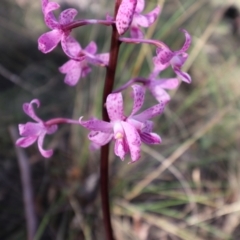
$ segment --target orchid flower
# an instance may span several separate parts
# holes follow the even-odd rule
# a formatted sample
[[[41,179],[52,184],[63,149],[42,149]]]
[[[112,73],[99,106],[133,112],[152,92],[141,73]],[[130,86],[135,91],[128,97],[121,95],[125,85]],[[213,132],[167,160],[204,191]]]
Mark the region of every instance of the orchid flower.
[[[59,8],[60,6],[58,3],[54,2],[49,2],[49,0],[42,0],[42,10],[44,17],[45,22],[47,26],[52,30],[48,32],[41,35],[38,40],[38,49],[44,53],[47,53],[53,50],[58,44],[61,40],[62,47],[66,54],[69,55],[67,50],[66,43],[67,43],[65,39],[70,33],[70,30],[64,29],[64,26],[72,22],[75,17],[77,14],[77,10],[72,8],[67,9],[60,13],[59,20],[57,21],[53,13],[53,11]]]
[[[68,85],[72,86],[76,85],[79,80],[81,77],[85,77],[90,71],[91,73],[91,69],[88,65],[88,63],[90,63],[96,65],[107,66],[109,61],[109,53],[97,54],[96,55],[97,50],[97,46],[95,42],[90,42],[88,46],[84,49],[82,49],[79,43],[74,39],[70,36],[69,35],[67,43],[68,41],[67,47],[69,52],[74,58],[75,59],[80,59],[80,61],[74,60],[72,59],[68,61],[59,68],[59,71],[64,74],[66,74],[64,81]]]
[[[156,134],[151,132],[152,130],[152,122],[148,120],[153,117],[162,113],[165,106],[165,102],[156,105],[148,109],[137,115],[133,115],[142,107],[144,101],[145,89],[139,85],[133,85],[133,108],[131,113],[129,117],[126,117],[123,112],[123,99],[121,93],[117,93],[108,95],[106,103],[106,106],[110,122],[106,122],[101,120],[96,119],[92,119],[84,121],[80,117],[80,124],[91,131],[87,137],[93,142],[92,146],[97,148],[106,144],[113,139],[115,140],[114,152],[118,156],[123,160],[126,154],[130,153],[132,161],[133,162],[137,161],[140,157],[140,152],[141,142],[149,144],[158,144],[161,142],[161,138]]]
[[[150,12],[146,14],[141,14],[145,6],[145,0],[138,0],[137,3],[131,24],[130,29],[130,34],[132,38],[143,38],[144,36],[143,32],[141,31],[139,26],[147,28],[148,27],[152,25],[156,20],[159,15],[161,10],[159,6],[158,6],[155,8]]]
[[[185,72],[182,71],[181,68],[187,59],[188,55],[186,52],[188,49],[191,43],[191,37],[187,31],[182,29],[182,33],[183,31],[185,35],[185,42],[180,50],[176,51],[173,51],[169,49],[166,45],[163,45],[156,50],[157,56],[153,58],[153,61],[155,66],[154,70],[155,74],[160,71],[161,71],[171,65],[174,71],[179,78],[183,81],[188,82],[186,83],[191,83],[191,79],[190,75]]]
[[[52,125],[46,126],[42,120],[38,117],[36,115],[34,111],[33,104],[36,104],[39,108],[40,104],[39,99],[35,99],[28,103],[23,104],[23,108],[24,112],[34,120],[37,122],[28,122],[25,124],[19,124],[19,132],[22,137],[20,138],[16,141],[16,145],[25,148],[33,144],[34,142],[38,141],[38,147],[40,152],[43,157],[48,158],[52,156],[53,152],[53,150],[44,150],[43,148],[43,144],[44,138],[46,134],[53,134],[57,129],[57,125]]]

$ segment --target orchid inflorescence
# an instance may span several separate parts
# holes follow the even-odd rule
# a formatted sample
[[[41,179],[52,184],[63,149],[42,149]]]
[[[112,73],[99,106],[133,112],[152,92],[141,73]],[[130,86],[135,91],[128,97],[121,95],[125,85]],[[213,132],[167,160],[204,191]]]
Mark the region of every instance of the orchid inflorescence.
[[[16,143],[19,147],[27,147],[37,141],[39,150],[42,155],[47,158],[52,156],[54,150],[43,150],[43,141],[46,134],[52,134],[56,132],[59,124],[65,123],[72,124],[77,124],[85,128],[90,130],[88,137],[91,142],[90,148],[95,149],[100,148],[111,141],[114,141],[114,153],[123,160],[127,154],[130,154],[131,162],[139,160],[140,156],[141,144],[158,144],[162,141],[159,135],[153,132],[153,123],[150,119],[163,113],[166,104],[170,101],[170,97],[166,90],[178,88],[180,80],[189,83],[191,82],[191,78],[186,72],[182,71],[182,67],[188,56],[187,51],[191,43],[191,37],[187,31],[182,29],[186,39],[181,49],[177,51],[172,51],[165,43],[158,40],[150,39],[144,39],[144,34],[140,27],[146,28],[150,26],[155,22],[161,11],[160,6],[156,6],[153,10],[146,14],[142,14],[145,6],[145,0],[122,0],[117,11],[114,17],[107,14],[105,20],[89,19],[73,20],[77,15],[77,10],[72,8],[61,11],[58,21],[53,12],[61,7],[58,3],[47,0],[41,0],[44,19],[45,23],[52,30],[41,35],[38,40],[38,49],[44,53],[49,53],[60,43],[65,54],[69,57],[69,61],[59,67],[59,71],[65,75],[64,82],[70,86],[75,86],[79,80],[91,72],[91,65],[101,66],[107,69],[110,65],[111,53],[104,53],[96,54],[97,50],[97,44],[92,41],[84,48],[71,35],[72,30],[81,26],[95,24],[99,24],[113,27],[118,31],[117,40],[121,43],[127,43],[136,44],[143,43],[150,44],[156,47],[156,56],[152,58],[153,65],[152,70],[148,77],[136,77],[131,79],[118,89],[113,90],[106,98],[105,106],[109,119],[100,120],[93,117],[86,121],[83,116],[76,120],[61,118],[57,118],[45,121],[36,116],[33,105],[40,106],[40,102],[37,98],[23,105],[24,112],[37,122],[28,122],[25,124],[19,124],[19,132],[21,136]],[[133,107],[129,116],[124,116],[124,107],[122,91],[130,86],[132,87]],[[138,112],[143,105],[146,89],[148,89],[155,98],[157,102],[155,105],[139,113]],[[171,66],[176,75],[174,78],[160,78],[159,73]],[[122,35],[129,31],[131,37],[123,37]]]

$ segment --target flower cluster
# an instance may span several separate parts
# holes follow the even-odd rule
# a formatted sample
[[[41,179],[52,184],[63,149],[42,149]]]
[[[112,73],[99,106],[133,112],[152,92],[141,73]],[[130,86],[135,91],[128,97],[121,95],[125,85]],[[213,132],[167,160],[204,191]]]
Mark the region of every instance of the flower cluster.
[[[66,63],[59,67],[59,71],[65,75],[64,82],[70,86],[75,86],[79,80],[91,72],[91,65],[105,67],[107,70],[113,58],[111,58],[112,50],[108,53],[103,53],[97,54],[97,44],[92,41],[83,49],[80,44],[71,34],[72,30],[83,25],[100,24],[107,26],[111,26],[117,30],[116,41],[124,43],[138,44],[141,43],[150,44],[156,47],[156,55],[152,58],[153,67],[147,78],[143,77],[138,77],[131,79],[118,89],[114,90],[107,95],[105,105],[109,119],[102,120],[94,118],[85,121],[81,116],[79,120],[75,120],[60,118],[55,118],[45,122],[36,116],[33,108],[33,104],[40,106],[39,100],[35,99],[30,102],[23,105],[24,112],[37,122],[28,122],[25,124],[19,124],[19,132],[22,137],[17,140],[16,144],[21,147],[27,147],[37,141],[40,153],[46,158],[52,156],[53,150],[43,150],[43,141],[46,134],[52,134],[56,132],[58,125],[63,123],[76,124],[90,130],[88,137],[91,143],[91,149],[97,149],[114,140],[114,153],[123,160],[128,153],[132,162],[139,160],[141,153],[141,144],[160,144],[162,140],[158,134],[153,132],[153,121],[149,120],[154,117],[162,114],[166,105],[171,100],[170,96],[166,90],[177,88],[181,80],[187,83],[191,83],[191,77],[181,69],[188,57],[187,51],[191,43],[191,36],[185,29],[180,30],[185,34],[185,41],[181,49],[176,51],[171,50],[164,42],[153,39],[144,39],[144,34],[140,27],[148,28],[155,22],[161,11],[160,6],[156,6],[153,10],[145,14],[142,13],[145,7],[145,0],[122,0],[117,12],[114,17],[107,15],[106,20],[86,19],[74,20],[77,15],[77,10],[72,8],[67,9],[61,12],[57,21],[53,12],[61,7],[58,3],[47,0],[41,0],[42,4],[42,10],[45,23],[52,30],[38,37],[38,49],[44,53],[48,53],[54,49],[60,41],[64,52],[69,59]],[[124,113],[123,97],[121,92],[129,86],[132,87],[133,106],[130,115],[126,116]],[[147,88],[155,98],[157,103],[149,108],[138,113],[144,104],[145,92]],[[171,78],[159,78],[160,73],[169,67],[171,67],[176,76]],[[130,38],[122,36],[129,31]],[[110,80],[114,82],[114,78]]]

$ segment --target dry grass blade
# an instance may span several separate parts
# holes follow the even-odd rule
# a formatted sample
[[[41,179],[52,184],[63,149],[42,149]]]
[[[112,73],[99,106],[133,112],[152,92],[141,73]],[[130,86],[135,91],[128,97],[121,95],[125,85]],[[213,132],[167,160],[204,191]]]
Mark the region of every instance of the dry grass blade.
[[[142,211],[130,204],[124,201],[117,201],[116,204],[123,210],[125,214],[129,214],[130,211],[130,215],[137,215],[150,224],[158,227],[162,229],[168,233],[172,234],[184,240],[203,240],[202,238],[198,237],[192,233],[188,230],[184,229],[181,229],[176,223],[172,223],[166,219],[161,217],[157,217],[151,214],[142,212]],[[115,212],[119,212],[117,208]]]
[[[208,220],[212,220],[210,219],[221,217],[221,216],[233,213],[240,211],[240,203],[239,201],[232,204],[226,205],[221,207],[221,209],[216,210],[218,211],[213,211],[210,213],[205,213],[202,215],[193,216],[187,220],[188,224],[189,225],[195,225]]]
[[[17,156],[17,158],[20,170],[22,186],[23,190],[23,199],[24,203],[25,213],[27,228],[27,239],[29,240],[33,240],[34,238],[35,232],[36,234],[37,221],[34,208],[33,197],[33,193],[31,179],[31,173],[28,161],[28,159],[23,149],[19,148],[20,147],[15,147]],[[10,125],[9,129],[13,142],[15,143],[18,137],[18,135],[16,127]]]
[[[200,138],[208,131],[213,128],[216,124],[220,122],[225,115],[230,111],[231,107],[227,107],[218,113],[207,123],[200,129],[190,138],[187,140],[181,145],[179,147],[175,152],[167,158],[165,160],[158,168],[153,171],[141,181],[137,183],[133,189],[128,193],[124,197],[128,200],[130,200],[137,196],[142,190],[143,189],[161,174],[173,164],[185,151],[189,149],[192,144],[193,144]]]
[[[178,180],[182,186],[187,196],[192,210],[197,210],[197,205],[196,207],[195,199],[194,195],[190,186],[183,175],[182,174],[175,166],[169,166],[169,170]],[[144,152],[148,154],[159,161],[160,163],[164,164],[165,159],[161,154],[147,146],[144,145],[142,148],[143,152]],[[197,214],[197,211],[195,211],[195,214]]]
[[[207,41],[215,30],[217,25],[218,25],[220,20],[222,19],[225,8],[221,8],[223,9],[217,10],[219,11],[215,13],[217,14],[213,14],[214,17],[205,30],[201,37],[197,42],[190,54],[188,60],[185,64],[183,68],[183,69],[187,71],[192,65],[198,55]]]

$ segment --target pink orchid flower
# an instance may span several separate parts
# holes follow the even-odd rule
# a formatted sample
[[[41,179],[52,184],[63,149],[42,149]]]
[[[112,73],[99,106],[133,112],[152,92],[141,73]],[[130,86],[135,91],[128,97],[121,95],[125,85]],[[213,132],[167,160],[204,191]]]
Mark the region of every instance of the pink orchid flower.
[[[143,10],[145,7],[145,0],[138,0],[137,3],[131,24],[130,29],[130,34],[132,38],[143,38],[144,36],[143,32],[141,31],[139,26],[146,28],[150,26],[155,22],[157,18],[160,14],[161,10],[162,9],[158,6],[155,8],[150,12],[146,14],[141,14]]]
[[[91,68],[87,65],[90,63],[95,65],[106,66],[108,65],[109,59],[109,53],[97,54],[96,55],[97,50],[97,46],[95,42],[90,42],[88,46],[84,49],[82,49],[80,45],[75,39],[70,36],[68,36],[67,44],[67,48],[70,55],[75,59],[80,59],[78,60],[74,60],[72,59],[68,61],[59,68],[59,71],[64,74],[66,74],[64,81],[68,85],[72,86],[76,85],[81,77],[85,77],[90,71],[91,73]]]
[[[121,93],[117,93],[108,95],[106,103],[106,106],[110,122],[106,122],[101,120],[95,119],[91,119],[87,121],[83,121],[80,117],[80,124],[91,131],[87,137],[93,142],[92,147],[97,148],[106,144],[113,139],[115,140],[114,152],[118,156],[123,160],[126,154],[130,153],[132,161],[133,162],[137,161],[140,157],[140,152],[141,142],[149,144],[157,144],[161,143],[161,139],[156,133],[152,133],[152,129],[153,123],[149,119],[160,114],[164,111],[165,102],[160,103],[148,109],[137,115],[133,115],[143,106],[145,92],[144,88],[138,85],[133,85],[133,108],[131,114],[127,118],[123,112],[123,99]]]
[[[25,148],[31,145],[35,142],[38,141],[38,147],[40,152],[43,157],[48,158],[52,156],[53,152],[53,150],[44,150],[43,148],[43,144],[44,138],[46,134],[53,134],[57,129],[57,125],[46,126],[42,120],[36,116],[33,106],[34,102],[39,108],[40,104],[39,99],[35,99],[28,103],[23,104],[23,108],[24,112],[34,120],[37,122],[28,122],[25,124],[19,124],[19,132],[22,137],[20,138],[16,141],[16,145]]]
[[[65,38],[70,34],[70,30],[68,30],[64,29],[64,26],[72,22],[74,18],[77,14],[77,10],[72,8],[67,9],[60,13],[59,20],[57,21],[53,13],[53,11],[59,8],[60,6],[58,3],[54,2],[49,2],[49,0],[42,0],[42,10],[44,17],[45,22],[47,26],[52,30],[48,32],[41,35],[38,40],[38,49],[44,53],[47,53],[53,50],[58,44],[61,40],[62,47],[66,54],[69,55],[67,50]]]
[[[157,52],[157,56],[153,58],[153,61],[155,66],[154,70],[155,74],[161,71],[171,65],[174,71],[179,78],[183,81],[189,83],[191,83],[191,79],[190,75],[185,72],[182,71],[181,68],[187,59],[188,55],[186,52],[190,46],[191,42],[191,37],[187,31],[182,29],[182,33],[183,31],[185,35],[185,42],[180,50],[176,51],[173,51],[169,49],[166,45],[162,45],[162,47],[158,48],[157,49],[156,54]]]

